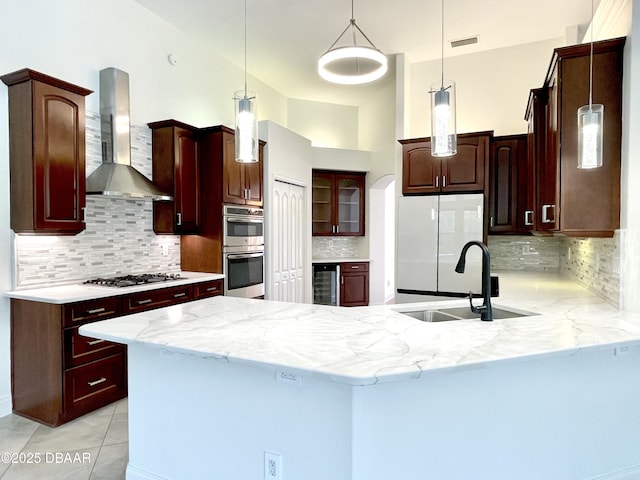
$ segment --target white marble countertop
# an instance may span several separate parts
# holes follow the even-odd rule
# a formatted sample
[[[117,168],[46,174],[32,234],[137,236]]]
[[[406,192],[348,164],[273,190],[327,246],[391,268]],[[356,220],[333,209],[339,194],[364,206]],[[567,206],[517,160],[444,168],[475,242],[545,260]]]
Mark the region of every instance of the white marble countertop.
[[[313,258],[312,261],[313,264],[336,263],[351,263],[370,262],[370,258],[356,257],[328,257],[326,258]]]
[[[78,283],[42,288],[9,291],[3,294],[8,297],[12,298],[50,303],[61,304],[122,295],[139,292],[203,282],[213,280],[222,279],[225,275],[214,273],[190,272],[182,271],[180,275],[180,279],[163,282],[158,282],[119,288]]]
[[[128,344],[140,344],[174,353],[193,355],[209,359],[273,369],[285,369],[318,378],[356,385],[405,380],[459,369],[484,368],[507,361],[521,361],[535,357],[555,355],[570,356],[583,349],[617,348],[640,344],[640,314],[619,311],[574,283],[554,274],[520,273],[501,272],[501,297],[493,300],[494,304],[538,313],[534,316],[483,322],[477,319],[434,323],[422,322],[397,312],[393,308],[408,308],[407,304],[350,308],[221,297],[216,297],[85,325],[80,328],[80,334]],[[467,305],[467,300],[449,300],[419,305]]]

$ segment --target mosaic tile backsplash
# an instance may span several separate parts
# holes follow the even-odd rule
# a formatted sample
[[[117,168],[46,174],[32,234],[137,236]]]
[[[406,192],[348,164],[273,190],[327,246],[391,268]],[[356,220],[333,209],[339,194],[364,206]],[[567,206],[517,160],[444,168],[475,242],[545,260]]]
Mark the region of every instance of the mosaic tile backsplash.
[[[565,237],[507,236],[489,236],[488,246],[491,254],[491,269],[499,270],[559,271],[577,282],[614,306],[619,306],[620,284],[620,238],[617,232],[614,238],[594,238],[584,239]]]
[[[617,231],[613,238],[591,238],[587,239],[565,238],[561,252],[561,271],[568,275],[593,293],[599,296],[612,305],[619,306],[620,302],[620,236]]]
[[[550,237],[493,235],[489,236],[488,243],[491,259],[491,269],[497,270],[555,271],[560,269],[560,254],[562,238],[558,237]]]
[[[358,257],[358,240],[354,237],[326,237],[318,236],[316,237],[312,237],[312,257],[315,258],[343,258],[341,257],[350,258]]]
[[[100,196],[87,196],[85,213],[86,230],[75,236],[14,236],[16,270],[15,275],[15,288],[33,288],[78,282],[93,277],[146,272],[163,272],[172,273],[180,271],[180,236],[168,235],[154,235],[153,227],[152,201],[118,199]],[[151,179],[151,131],[145,126],[131,126],[132,165],[147,177]],[[89,112],[86,119],[86,170],[88,175],[101,164],[100,121],[99,114]]]

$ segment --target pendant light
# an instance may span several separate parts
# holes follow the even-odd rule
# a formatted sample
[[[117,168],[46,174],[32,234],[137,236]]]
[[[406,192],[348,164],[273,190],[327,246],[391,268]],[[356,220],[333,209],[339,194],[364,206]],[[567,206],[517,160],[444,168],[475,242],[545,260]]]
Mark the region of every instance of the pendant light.
[[[590,28],[591,32],[589,73],[589,101],[588,105],[581,106],[578,110],[578,169],[589,169],[601,167],[603,164],[603,138],[604,104],[592,104],[593,74],[593,26],[594,9],[592,0],[591,5],[591,24]]]
[[[457,143],[455,109],[455,82],[444,79],[444,0],[442,0],[441,48],[441,80],[431,85],[430,93],[431,101],[431,154],[435,157],[448,157],[456,154],[457,150]]]
[[[371,41],[357,25],[354,16],[354,6],[352,1],[351,18],[348,25],[318,61],[318,72],[321,77],[330,82],[340,84],[351,85],[368,83],[383,77],[388,67],[387,58]],[[336,46],[349,31],[351,32],[352,43],[345,46]],[[358,45],[357,40],[358,31],[368,45]]]
[[[255,92],[247,90],[247,0],[244,3],[244,90],[236,91],[234,96],[235,112],[235,156],[236,162],[245,163],[253,163],[258,162],[258,134],[256,112],[256,96]]]

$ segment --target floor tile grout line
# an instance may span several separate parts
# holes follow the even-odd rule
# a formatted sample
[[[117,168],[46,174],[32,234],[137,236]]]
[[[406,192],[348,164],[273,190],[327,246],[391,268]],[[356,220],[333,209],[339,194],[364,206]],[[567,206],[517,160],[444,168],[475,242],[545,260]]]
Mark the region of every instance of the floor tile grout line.
[[[40,425],[36,422],[32,420],[25,417],[22,417],[13,413],[10,414],[20,418],[28,420],[28,421],[36,424],[36,425],[32,432],[24,443],[19,452],[19,453],[23,453],[23,452],[29,443],[32,439],[38,429]],[[7,469],[0,477],[0,480],[6,476],[10,471],[13,468],[14,464],[11,464]]]
[[[118,402],[116,402],[108,424],[103,437],[99,446],[95,461],[92,462],[91,469],[89,473],[88,480],[90,480],[91,476],[92,476],[103,448],[105,440],[108,434],[110,428],[113,422],[113,418],[114,418],[117,407]]]

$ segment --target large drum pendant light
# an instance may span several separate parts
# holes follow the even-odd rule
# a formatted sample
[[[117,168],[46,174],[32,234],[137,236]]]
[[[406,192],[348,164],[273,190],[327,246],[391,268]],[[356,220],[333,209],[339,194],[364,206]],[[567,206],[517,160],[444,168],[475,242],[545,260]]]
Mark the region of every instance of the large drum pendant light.
[[[386,73],[388,66],[386,56],[379,50],[375,46],[357,25],[354,16],[354,9],[352,0],[352,14],[349,24],[318,61],[318,72],[321,77],[333,83],[351,85],[368,83],[381,78]],[[338,45],[345,35],[351,37],[352,42],[342,46]],[[368,44],[362,45],[357,44],[357,36],[358,32]]]
[[[431,154],[436,157],[448,157],[456,154],[457,150],[456,117],[455,96],[455,82],[444,79],[444,0],[442,0],[441,48],[441,78],[439,82],[431,85],[430,93],[431,101]]]
[[[236,92],[234,96],[235,114],[235,156],[236,162],[245,163],[253,163],[258,162],[259,158],[257,121],[256,112],[256,96],[255,92],[247,90],[247,0],[244,0],[244,7],[244,89]]]
[[[577,113],[578,125],[578,168],[583,169],[589,169],[601,167],[603,164],[603,137],[604,115],[604,104],[592,104],[593,66],[593,19],[594,15],[593,8],[593,0],[591,1],[591,24],[590,28],[591,32],[589,75],[589,103],[579,108]]]

